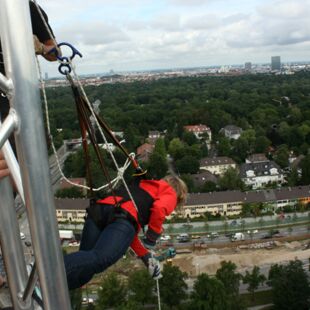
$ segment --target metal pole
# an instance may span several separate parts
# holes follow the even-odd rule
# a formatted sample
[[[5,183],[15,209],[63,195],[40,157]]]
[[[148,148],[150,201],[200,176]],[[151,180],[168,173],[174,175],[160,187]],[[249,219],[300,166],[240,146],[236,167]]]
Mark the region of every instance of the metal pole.
[[[31,303],[25,304],[22,301],[20,293],[24,291],[27,281],[27,274],[25,261],[19,231],[18,223],[14,206],[12,187],[10,183],[9,176],[0,181],[0,195],[1,199],[0,204],[0,238],[1,246],[3,251],[2,254],[4,258],[11,296],[14,309],[20,310],[25,309],[32,309]]]
[[[67,284],[56,219],[54,200],[51,189],[48,160],[38,82],[37,73],[34,55],[35,55],[32,34],[28,1],[14,0],[0,0],[1,8],[0,12],[1,32],[1,41],[3,49],[4,60],[7,78],[12,79],[14,88],[11,104],[15,109],[20,118],[20,130],[15,134],[18,157],[20,164],[29,224],[43,297],[44,307],[52,310],[57,309],[70,310],[70,304]]]

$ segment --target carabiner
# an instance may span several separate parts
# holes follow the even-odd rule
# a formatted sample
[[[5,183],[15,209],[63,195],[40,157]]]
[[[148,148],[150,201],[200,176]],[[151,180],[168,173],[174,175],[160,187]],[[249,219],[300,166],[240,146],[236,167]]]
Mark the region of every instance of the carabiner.
[[[64,42],[62,42],[57,45],[58,49],[59,48],[62,46],[66,46],[70,48],[72,52],[72,55],[68,57],[66,56],[60,56],[58,51],[57,48],[54,48],[48,52],[51,53],[55,53],[55,54],[57,58],[61,63],[58,68],[59,72],[64,75],[66,75],[70,73],[72,69],[70,63],[73,58],[77,55],[81,57],[83,57],[81,53],[72,45],[70,43]]]

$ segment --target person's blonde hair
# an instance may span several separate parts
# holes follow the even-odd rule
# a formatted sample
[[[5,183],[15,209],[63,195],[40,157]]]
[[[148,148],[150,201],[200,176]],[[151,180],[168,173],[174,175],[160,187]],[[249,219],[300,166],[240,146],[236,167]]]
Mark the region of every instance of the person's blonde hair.
[[[181,206],[185,204],[188,190],[187,187],[187,186],[183,180],[178,177],[174,175],[168,175],[163,178],[164,182],[165,181],[176,191],[177,195],[177,206]]]

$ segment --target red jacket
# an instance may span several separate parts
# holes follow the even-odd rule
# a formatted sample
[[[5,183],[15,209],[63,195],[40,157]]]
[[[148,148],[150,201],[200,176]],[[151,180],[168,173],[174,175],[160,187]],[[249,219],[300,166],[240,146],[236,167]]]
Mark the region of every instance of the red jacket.
[[[149,221],[148,226],[148,233],[149,231],[154,235],[159,237],[162,232],[162,226],[165,220],[166,216],[172,213],[175,208],[177,204],[177,195],[175,191],[168,183],[163,180],[140,180],[139,187],[148,193],[154,200],[153,204],[151,208],[151,212]],[[148,251],[143,245],[138,237],[138,233],[141,228],[140,224],[137,232],[131,245],[131,247],[137,256],[141,257],[148,253]],[[132,201],[127,201],[121,204],[121,208],[127,211],[136,219],[137,223],[139,223],[136,209]],[[106,198],[99,201],[97,203],[111,204],[115,204],[115,197],[111,196]],[[117,201],[121,201],[122,197],[116,197]]]

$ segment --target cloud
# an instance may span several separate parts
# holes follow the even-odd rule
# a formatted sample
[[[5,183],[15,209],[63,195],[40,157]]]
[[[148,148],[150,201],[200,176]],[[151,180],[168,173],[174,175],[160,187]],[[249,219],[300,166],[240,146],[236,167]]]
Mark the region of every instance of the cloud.
[[[167,2],[175,5],[192,6],[205,5],[215,1],[216,0],[167,0]],[[222,0],[218,0],[216,1],[220,1]]]
[[[129,39],[125,32],[120,28],[116,26],[109,24],[101,22],[91,22],[87,23],[72,24],[66,27],[62,28],[61,35],[58,37],[65,40],[69,40],[74,44],[78,43],[92,46],[97,45],[101,45],[112,44],[118,42],[128,41]],[[81,29],[77,32],[76,29]]]
[[[78,62],[82,70],[96,70],[96,63],[101,72],[112,68],[118,70],[155,68],[200,65],[225,64],[248,61],[269,60],[272,54],[284,55],[291,60],[306,59],[310,42],[310,0],[253,0],[249,1],[243,0],[126,0],[90,0],[86,1],[78,0],[73,2],[56,0],[41,0],[40,4],[48,14],[58,40],[71,42],[79,48],[85,57]]]

